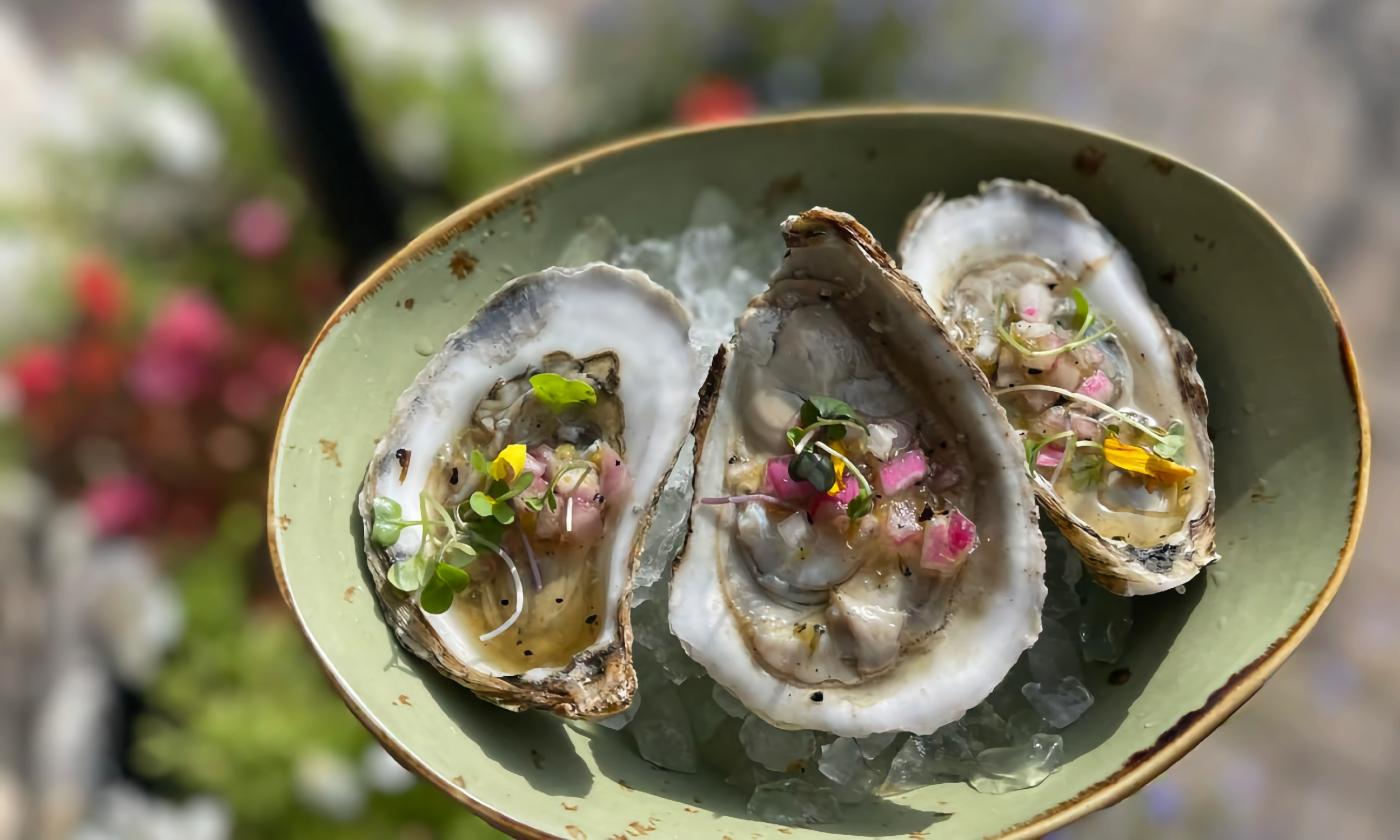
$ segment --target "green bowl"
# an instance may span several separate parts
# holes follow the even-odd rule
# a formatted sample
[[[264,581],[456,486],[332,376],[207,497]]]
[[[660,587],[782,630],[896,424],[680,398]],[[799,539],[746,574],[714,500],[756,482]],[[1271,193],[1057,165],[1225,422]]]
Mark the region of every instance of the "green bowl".
[[[356,289],[324,326],[303,363],[281,419],[271,466],[268,523],[273,563],[287,601],[336,689],[350,708],[396,757],[503,831],[530,837],[689,837],[870,836],[924,832],[929,836],[1035,836],[1124,798],[1173,763],[1251,696],[1312,628],[1346,572],[1364,506],[1369,454],[1368,424],[1351,349],[1324,283],[1291,240],[1259,207],[1224,183],[1180,161],[1114,137],[1044,120],[997,113],[917,108],[818,113],[650,135],[612,145],[560,163],[472,203],[418,237]],[[1067,762],[1038,788],[992,796],[947,783],[847,811],[845,822],[800,830],[748,819],[744,796],[715,775],[670,773],[641,760],[625,732],[590,735],[543,715],[510,713],[488,705],[399,649],[380,617],[361,556],[355,497],[376,437],[385,429],[392,404],[446,335],[466,322],[484,299],[509,277],[547,267],[588,214],[603,213],[627,236],[669,234],[684,227],[697,190],[714,186],[766,213],[774,234],[784,214],[816,204],[851,212],[892,248],[905,215],[931,190],[963,195],[994,176],[1038,180],[1079,199],[1131,250],[1154,297],[1198,350],[1216,444],[1220,562],[1186,589],[1137,601],[1132,649],[1115,669],[1089,669],[1096,702],[1088,714],[1064,732]]]

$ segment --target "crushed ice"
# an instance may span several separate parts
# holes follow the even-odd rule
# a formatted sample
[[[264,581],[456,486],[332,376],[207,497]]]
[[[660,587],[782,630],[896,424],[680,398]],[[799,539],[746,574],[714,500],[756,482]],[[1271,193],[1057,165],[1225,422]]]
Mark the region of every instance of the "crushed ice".
[[[926,737],[888,732],[858,739],[776,728],[755,716],[689,658],[668,628],[667,605],[670,566],[686,537],[690,509],[693,441],[687,441],[663,490],[634,583],[632,617],[640,690],[632,708],[600,723],[631,735],[642,758],[665,769],[694,773],[708,765],[749,794],[748,813],[755,818],[796,826],[840,821],[841,807],[938,783],[963,783],[982,793],[998,793],[1038,786],[1064,761],[1063,730],[1081,717],[1095,700],[1085,681],[1084,662],[1112,663],[1124,655],[1132,622],[1131,601],[1105,592],[1084,577],[1078,556],[1052,527],[1046,526],[1047,560],[1044,632],[993,694],[959,720]],[[676,238],[627,239],[600,215],[586,219],[561,253],[559,265],[578,265],[598,259],[642,271],[676,295],[692,316],[692,343],[707,354],[729,337],[734,320],[753,296],[761,292],[782,254],[772,219],[743,209],[725,194],[708,188],[695,199],[688,228]]]

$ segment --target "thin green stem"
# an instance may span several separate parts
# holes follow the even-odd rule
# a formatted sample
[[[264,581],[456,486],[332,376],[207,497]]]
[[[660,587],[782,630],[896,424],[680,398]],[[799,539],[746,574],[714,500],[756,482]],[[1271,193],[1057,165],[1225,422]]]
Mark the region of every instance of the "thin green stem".
[[[853,472],[864,493],[868,495],[872,493],[871,488],[860,469],[846,456],[837,451],[823,442],[817,441],[814,445],[818,448],[824,451],[833,457],[839,459],[845,463],[850,471]]]

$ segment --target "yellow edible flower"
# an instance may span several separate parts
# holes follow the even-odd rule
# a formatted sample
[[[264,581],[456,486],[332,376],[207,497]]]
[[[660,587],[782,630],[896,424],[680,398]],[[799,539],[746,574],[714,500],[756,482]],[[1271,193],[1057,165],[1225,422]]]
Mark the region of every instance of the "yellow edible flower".
[[[827,491],[827,496],[837,496],[840,492],[843,486],[843,476],[846,466],[844,461],[839,458],[833,458],[832,460],[834,471],[834,481],[831,487]],[[833,442],[830,447],[843,455],[847,454],[843,445],[838,442]]]
[[[501,480],[509,480],[523,473],[527,447],[523,444],[513,444],[505,447],[489,465],[489,474],[492,479]]]
[[[1105,438],[1103,446],[1105,460],[1110,464],[1125,471],[1145,476],[1169,484],[1174,484],[1195,474],[1195,469],[1161,457],[1145,448],[1123,442],[1116,437],[1111,435]]]

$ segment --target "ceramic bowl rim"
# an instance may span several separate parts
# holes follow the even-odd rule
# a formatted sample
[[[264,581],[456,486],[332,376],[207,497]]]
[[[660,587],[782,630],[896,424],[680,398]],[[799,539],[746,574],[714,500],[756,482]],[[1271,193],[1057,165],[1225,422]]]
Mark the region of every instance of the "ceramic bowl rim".
[[[1226,182],[1174,156],[1109,132],[1058,119],[998,108],[896,105],[821,109],[696,126],[659,129],[606,143],[540,168],[465,205],[411,240],[355,287],[327,319],[306,351],[284,402],[271,450],[267,500],[268,549],[279,589],[326,676],[347,707],[398,761],[418,773],[497,829],[516,837],[555,838],[494,808],[424,764],[358,703],[315,641],[288,586],[278,545],[281,532],[276,516],[277,482],[287,415],[308,364],[331,329],[399,269],[549,180],[594,162],[644,146],[681,137],[723,133],[758,126],[786,125],[887,116],[955,116],[1023,122],[1072,131],[1139,150],[1153,158],[1191,169],[1218,184],[1267,223],[1306,268],[1336,326],[1342,363],[1355,404],[1360,444],[1348,534],[1330,577],[1298,621],[1261,654],[1211,693],[1203,706],[1182,716],[1150,746],[1130,756],[1121,768],[1070,798],[998,835],[1003,838],[1035,838],[1126,798],[1175,763],[1248,700],[1281,665],[1308,634],[1332,600],[1351,563],[1365,508],[1369,481],[1371,446],[1370,423],[1355,358],[1334,299],[1322,278],[1289,234],[1258,204]]]

